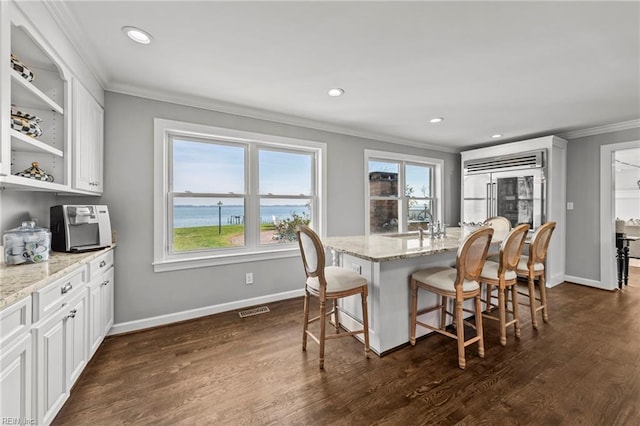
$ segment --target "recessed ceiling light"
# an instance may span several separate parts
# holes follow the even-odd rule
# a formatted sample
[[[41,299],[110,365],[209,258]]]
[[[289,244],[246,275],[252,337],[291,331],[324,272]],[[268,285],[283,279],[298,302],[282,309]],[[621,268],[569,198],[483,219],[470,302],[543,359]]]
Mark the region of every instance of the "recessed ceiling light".
[[[134,27],[130,26],[122,27],[122,32],[129,38],[135,42],[142,44],[150,44],[152,39],[151,35],[145,31],[141,29]]]
[[[430,123],[439,123],[443,121],[445,119],[441,117],[435,117],[430,120]]]
[[[494,134],[490,137],[493,138],[500,138],[504,136],[501,134]]]
[[[344,90],[340,88],[333,88],[328,91],[328,95],[333,97],[337,97],[342,95],[344,94]]]

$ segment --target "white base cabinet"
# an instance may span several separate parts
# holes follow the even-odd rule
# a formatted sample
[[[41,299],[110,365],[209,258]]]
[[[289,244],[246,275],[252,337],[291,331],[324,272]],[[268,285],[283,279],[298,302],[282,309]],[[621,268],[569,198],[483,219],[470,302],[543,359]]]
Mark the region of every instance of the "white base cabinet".
[[[90,346],[89,353],[89,359],[93,355],[102,342],[107,333],[111,328],[113,324],[113,293],[114,273],[113,266],[107,271],[91,282],[89,289],[90,312],[89,339]]]
[[[49,424],[67,399],[71,388],[85,367],[88,359],[88,326],[87,289],[85,281],[82,286],[76,289],[60,302],[59,309],[34,325],[33,331],[35,336],[37,352],[36,368],[37,408],[36,420],[38,424]],[[66,277],[47,287],[45,291],[49,292],[51,287],[65,288]]]
[[[68,397],[65,377],[67,344],[65,333],[65,325],[69,310],[63,309],[58,312],[34,328],[34,333],[36,337],[37,356],[36,367],[37,411],[36,418],[37,424],[49,424],[53,419]]]
[[[12,424],[27,424],[26,421],[32,419],[33,397],[32,377],[33,367],[32,360],[33,349],[32,336],[30,331],[31,321],[31,297],[0,312],[0,344],[2,348],[0,352],[0,411],[3,420],[15,422]]]
[[[108,250],[88,263],[82,265],[21,301],[0,312],[0,417],[13,424],[28,424],[47,425],[51,423],[68,398],[75,383],[113,324],[114,277],[113,250]]]

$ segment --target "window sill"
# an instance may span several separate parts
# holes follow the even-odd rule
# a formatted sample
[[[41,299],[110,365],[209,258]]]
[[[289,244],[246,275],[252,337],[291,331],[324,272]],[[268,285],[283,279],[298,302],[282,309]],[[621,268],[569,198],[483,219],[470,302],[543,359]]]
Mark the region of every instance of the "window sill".
[[[294,257],[300,257],[300,252],[298,247],[291,247],[285,249],[246,253],[238,254],[238,253],[222,255],[176,259],[156,261],[153,264],[154,272],[165,272],[188,269],[243,263]]]

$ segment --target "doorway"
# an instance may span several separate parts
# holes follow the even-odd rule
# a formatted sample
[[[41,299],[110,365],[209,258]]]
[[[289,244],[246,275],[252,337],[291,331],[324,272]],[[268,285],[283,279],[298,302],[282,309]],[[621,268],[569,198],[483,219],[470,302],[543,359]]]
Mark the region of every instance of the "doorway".
[[[601,178],[600,199],[601,233],[600,237],[601,245],[601,288],[612,290],[617,289],[617,274],[615,258],[616,254],[615,235],[615,219],[619,218],[631,224],[637,219],[640,227],[640,140],[601,146],[601,167],[600,174]],[[629,272],[635,276],[640,273],[640,269],[636,267],[638,261],[631,261]],[[628,233],[635,232],[635,228],[624,228]],[[639,281],[635,277],[633,282]],[[636,255],[635,249],[632,255]]]

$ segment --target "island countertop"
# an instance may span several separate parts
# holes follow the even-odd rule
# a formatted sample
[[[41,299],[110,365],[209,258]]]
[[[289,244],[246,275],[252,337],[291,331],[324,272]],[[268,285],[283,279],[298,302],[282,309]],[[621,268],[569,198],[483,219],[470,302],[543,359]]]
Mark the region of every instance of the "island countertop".
[[[14,265],[8,265],[0,260],[0,310],[1,310],[27,297],[33,292],[42,288],[59,278],[64,276],[115,247],[115,244],[108,248],[96,251],[77,253],[62,253],[51,251],[48,261],[39,263]]]
[[[329,249],[348,254],[373,262],[382,262],[430,255],[439,253],[457,251],[461,242],[471,231],[460,228],[448,228],[445,237],[438,238],[425,235],[423,241],[420,241],[418,232],[413,232],[401,234],[379,234],[352,236],[328,237],[323,239],[324,245]]]

